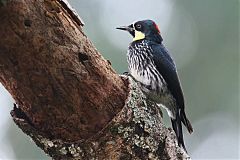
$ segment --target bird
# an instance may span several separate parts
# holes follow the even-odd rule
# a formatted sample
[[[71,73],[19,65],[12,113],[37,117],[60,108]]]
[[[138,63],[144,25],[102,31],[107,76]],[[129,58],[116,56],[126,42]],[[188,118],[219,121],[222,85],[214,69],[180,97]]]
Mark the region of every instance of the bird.
[[[182,127],[182,122],[186,127],[190,135],[193,131],[193,128],[185,113],[185,106],[184,97],[181,85],[178,74],[176,65],[168,50],[164,47],[163,40],[160,30],[157,24],[152,20],[145,20],[137,21],[127,26],[118,27],[115,29],[123,30],[129,32],[133,38],[133,41],[129,45],[127,53],[127,57],[128,67],[129,73],[134,80],[138,82],[142,90],[149,99],[154,102],[159,106],[162,106],[167,112],[171,120],[172,126],[177,138],[178,146],[182,147],[187,153],[187,151],[184,143]]]

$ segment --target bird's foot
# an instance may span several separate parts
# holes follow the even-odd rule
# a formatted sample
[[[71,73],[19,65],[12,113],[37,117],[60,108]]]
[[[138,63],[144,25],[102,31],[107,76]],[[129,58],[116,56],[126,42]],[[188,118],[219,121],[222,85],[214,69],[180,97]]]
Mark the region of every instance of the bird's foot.
[[[130,73],[126,71],[127,72],[123,72],[122,74],[127,76],[131,76],[131,74]]]

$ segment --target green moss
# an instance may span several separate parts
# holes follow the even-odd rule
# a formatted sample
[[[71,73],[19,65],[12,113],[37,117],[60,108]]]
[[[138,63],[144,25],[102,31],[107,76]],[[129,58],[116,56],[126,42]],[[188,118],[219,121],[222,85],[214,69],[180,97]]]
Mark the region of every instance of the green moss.
[[[110,131],[112,135],[117,135],[118,133],[118,129],[120,125],[115,125],[111,127],[110,126],[109,131]]]

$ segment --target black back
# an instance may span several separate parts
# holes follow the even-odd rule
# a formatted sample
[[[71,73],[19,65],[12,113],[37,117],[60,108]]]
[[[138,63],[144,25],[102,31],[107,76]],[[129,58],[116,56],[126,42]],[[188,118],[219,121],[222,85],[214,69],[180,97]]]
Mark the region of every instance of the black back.
[[[153,42],[150,43],[152,49],[153,59],[154,62],[159,72],[163,77],[165,80],[167,84],[168,88],[175,99],[178,107],[181,109],[184,109],[184,98],[177,72],[175,63],[164,46],[161,44]]]

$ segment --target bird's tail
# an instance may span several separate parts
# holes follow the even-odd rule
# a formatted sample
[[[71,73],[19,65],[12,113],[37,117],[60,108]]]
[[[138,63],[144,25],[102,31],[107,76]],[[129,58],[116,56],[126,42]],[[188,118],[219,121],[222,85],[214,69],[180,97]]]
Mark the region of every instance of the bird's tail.
[[[171,118],[172,125],[173,129],[174,130],[177,137],[178,143],[179,146],[181,147],[187,152],[184,142],[182,130],[182,123],[180,118],[179,115],[178,116],[177,114],[175,119]]]
[[[184,111],[180,110],[180,118],[182,122],[186,127],[189,133],[191,134],[193,132],[193,128],[189,120],[188,120]]]

